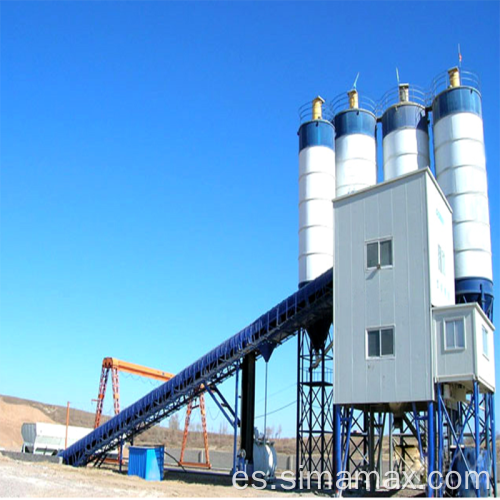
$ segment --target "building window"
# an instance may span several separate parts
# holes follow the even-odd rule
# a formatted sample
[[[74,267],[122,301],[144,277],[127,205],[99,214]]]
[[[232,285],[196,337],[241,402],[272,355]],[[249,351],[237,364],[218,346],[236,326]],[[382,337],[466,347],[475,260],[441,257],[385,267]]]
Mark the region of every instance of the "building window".
[[[366,248],[366,260],[368,269],[380,268],[385,267],[389,267],[393,265],[393,259],[392,238],[383,240],[367,243]]]
[[[441,274],[445,275],[445,254],[440,245],[438,245],[438,268],[441,273]]]
[[[445,350],[457,350],[465,348],[465,335],[464,318],[449,320],[445,320]]]
[[[488,336],[488,331],[483,325],[482,328],[482,334],[483,352],[484,356],[488,359],[489,359]]]
[[[368,358],[373,358],[390,357],[394,356],[394,327],[386,328],[367,330],[367,354]]]

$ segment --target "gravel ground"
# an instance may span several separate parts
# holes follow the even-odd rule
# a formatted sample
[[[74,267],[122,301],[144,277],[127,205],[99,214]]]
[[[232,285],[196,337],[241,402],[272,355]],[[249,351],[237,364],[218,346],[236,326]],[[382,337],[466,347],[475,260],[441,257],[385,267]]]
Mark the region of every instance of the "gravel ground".
[[[232,487],[228,477],[223,477],[167,472],[165,481],[159,482],[148,482],[136,477],[120,474],[112,470],[88,468],[76,468],[49,463],[33,463],[14,460],[0,455],[0,497],[142,497],[250,497],[267,496],[280,497],[303,496],[295,493],[260,491],[250,488],[240,492]]]
[[[83,468],[77,468],[46,462],[27,462],[10,458],[0,454],[0,497],[57,497],[61,498],[76,497],[143,497],[147,498],[178,497],[207,497],[211,498],[222,497],[264,497],[279,498],[286,497],[290,500],[304,496],[333,497],[332,492],[304,491],[300,492],[268,490],[257,490],[248,486],[245,490],[238,490],[233,487],[229,476],[203,473],[186,473],[168,470],[165,475],[165,480],[161,482],[150,482],[109,469]],[[399,491],[379,491],[373,496],[378,497],[396,496],[401,497],[426,496],[422,490],[408,490]],[[365,491],[350,491],[343,493],[347,497],[359,497],[370,495]]]

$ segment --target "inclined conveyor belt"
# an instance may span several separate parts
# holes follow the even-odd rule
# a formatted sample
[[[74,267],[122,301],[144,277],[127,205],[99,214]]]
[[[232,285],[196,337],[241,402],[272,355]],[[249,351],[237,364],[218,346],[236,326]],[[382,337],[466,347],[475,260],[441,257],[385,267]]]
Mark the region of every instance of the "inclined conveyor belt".
[[[295,335],[297,331],[332,313],[333,301],[333,275],[331,269],[299,290],[260,317],[254,322],[233,336],[180,372],[174,377],[146,395],[111,419],[59,454],[62,458],[64,463],[75,466],[82,466],[92,461],[100,462],[106,454],[118,446],[120,442],[129,440],[172,414],[188,403],[201,389],[201,385],[216,385],[231,376],[244,356],[253,351],[259,352],[259,348],[269,342],[278,345]]]

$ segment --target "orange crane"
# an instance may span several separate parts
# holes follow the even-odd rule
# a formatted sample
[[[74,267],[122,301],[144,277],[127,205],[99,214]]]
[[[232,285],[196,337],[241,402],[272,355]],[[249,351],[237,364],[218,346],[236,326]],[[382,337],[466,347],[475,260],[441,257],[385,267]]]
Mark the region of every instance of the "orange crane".
[[[116,416],[120,412],[119,393],[119,371],[120,371],[165,382],[173,378],[174,374],[117,359],[110,357],[103,358],[103,360],[100,380],[95,419],[94,428],[97,428],[100,424],[103,408],[103,404],[110,371],[112,375],[112,381],[114,412]],[[202,392],[198,397],[202,421],[205,453],[205,463],[195,463],[183,461],[187,440],[190,418],[192,410],[197,407],[194,403],[194,399],[189,402],[187,409],[180,460],[180,465],[185,466],[191,466],[211,468],[209,459],[208,436],[206,424],[206,416],[204,396]]]
[[[112,380],[114,410],[115,416],[120,412],[119,395],[119,371],[120,371],[165,382],[173,378],[174,374],[169,373],[162,371],[127,362],[111,357],[107,357],[103,359],[97,404],[94,427],[95,429],[99,426],[102,413],[103,405],[109,373],[111,370]]]

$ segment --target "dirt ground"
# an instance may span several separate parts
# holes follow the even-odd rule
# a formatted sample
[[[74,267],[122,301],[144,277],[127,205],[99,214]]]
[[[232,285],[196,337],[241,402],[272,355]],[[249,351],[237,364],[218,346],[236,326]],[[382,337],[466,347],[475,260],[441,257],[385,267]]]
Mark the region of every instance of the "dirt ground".
[[[122,474],[111,470],[88,468],[78,468],[48,463],[33,463],[14,460],[0,455],[0,497],[148,497],[266,497],[303,496],[303,494],[265,491],[261,491],[250,488],[239,492],[232,486],[228,477],[217,477],[167,472],[164,482],[149,482],[139,478]]]

